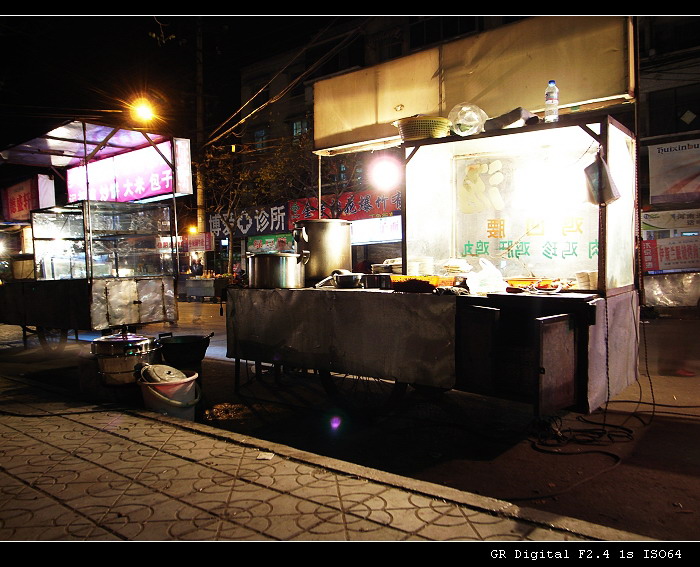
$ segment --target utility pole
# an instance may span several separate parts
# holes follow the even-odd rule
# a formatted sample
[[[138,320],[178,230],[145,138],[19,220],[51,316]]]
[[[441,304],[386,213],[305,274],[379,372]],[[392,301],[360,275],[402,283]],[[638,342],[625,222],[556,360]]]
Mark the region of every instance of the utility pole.
[[[198,160],[198,165],[203,158],[204,144],[204,102],[203,39],[202,16],[197,17],[196,32],[196,140]],[[196,192],[197,214],[197,229],[198,233],[206,233],[205,203],[204,184],[200,166],[196,172]]]

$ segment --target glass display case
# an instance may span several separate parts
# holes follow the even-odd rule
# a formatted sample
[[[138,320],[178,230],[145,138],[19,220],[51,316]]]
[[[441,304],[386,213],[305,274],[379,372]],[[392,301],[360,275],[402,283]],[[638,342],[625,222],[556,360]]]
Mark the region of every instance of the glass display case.
[[[427,258],[437,267],[452,264],[455,259],[468,263],[475,273],[486,260],[496,267],[504,278],[558,279],[572,282],[578,290],[608,291],[634,286],[635,228],[635,140],[623,127],[610,118],[582,120],[577,123],[572,118],[555,126],[519,128],[455,140],[447,139],[417,142],[406,150],[410,159],[406,167],[406,263]],[[590,277],[581,283],[582,273]]]
[[[102,330],[125,326],[177,320],[175,280],[177,258],[171,206],[162,202],[142,203],[123,203],[86,200],[62,206],[32,211],[34,278],[3,286],[0,303],[8,323],[58,329]]]
[[[172,276],[175,272],[175,247],[171,229],[170,206],[160,203],[139,204],[92,201],[83,201],[60,207],[32,211],[32,221],[36,275],[36,280],[123,278],[157,276]]]

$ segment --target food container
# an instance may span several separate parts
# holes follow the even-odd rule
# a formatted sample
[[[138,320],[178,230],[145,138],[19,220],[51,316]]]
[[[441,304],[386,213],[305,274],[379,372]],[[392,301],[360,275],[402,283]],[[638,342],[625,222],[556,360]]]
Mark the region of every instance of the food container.
[[[205,356],[210,343],[210,339],[214,334],[213,332],[208,335],[179,335],[173,336],[172,333],[161,333],[157,336],[162,348],[161,352],[164,362],[169,365],[179,368],[198,368]]]
[[[247,258],[248,266],[249,284],[250,288],[270,289],[281,288],[303,288],[305,284],[305,266],[309,259],[309,251],[300,254],[289,252],[284,252],[249,254]]]
[[[152,364],[160,361],[161,353],[161,344],[153,337],[149,337],[127,333],[120,333],[94,339],[91,344],[91,352],[97,358],[99,373],[106,385],[122,385],[136,382],[137,374],[137,368],[144,364]]]
[[[516,278],[507,278],[506,281],[509,286],[513,287],[522,288],[526,288],[532,285],[539,287],[547,287],[552,285],[554,279],[548,278],[539,278],[520,277]]]
[[[387,263],[381,264],[371,264],[372,274],[382,274],[386,273],[391,274],[393,271],[392,265]]]
[[[391,124],[398,128],[403,141],[409,141],[430,138],[441,138],[449,135],[452,123],[448,119],[437,116],[414,116],[397,120]]]

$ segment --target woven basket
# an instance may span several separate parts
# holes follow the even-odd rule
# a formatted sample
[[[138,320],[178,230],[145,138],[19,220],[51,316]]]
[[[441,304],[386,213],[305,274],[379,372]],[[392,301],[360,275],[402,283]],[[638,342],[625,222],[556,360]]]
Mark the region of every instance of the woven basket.
[[[440,138],[449,135],[451,123],[448,119],[440,117],[426,116],[419,116],[400,119],[391,123],[398,128],[403,141],[419,140],[429,138]]]

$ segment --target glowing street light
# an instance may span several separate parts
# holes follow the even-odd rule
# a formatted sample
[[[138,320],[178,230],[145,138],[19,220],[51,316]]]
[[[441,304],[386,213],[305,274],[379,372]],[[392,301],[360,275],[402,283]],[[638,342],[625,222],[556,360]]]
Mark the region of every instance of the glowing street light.
[[[388,191],[397,187],[402,177],[402,170],[401,166],[397,160],[385,157],[382,157],[372,162],[369,167],[368,174],[370,183],[380,191]]]
[[[155,119],[156,117],[155,111],[152,105],[148,99],[142,97],[137,99],[129,105],[132,117],[134,119],[140,122],[149,122]]]

